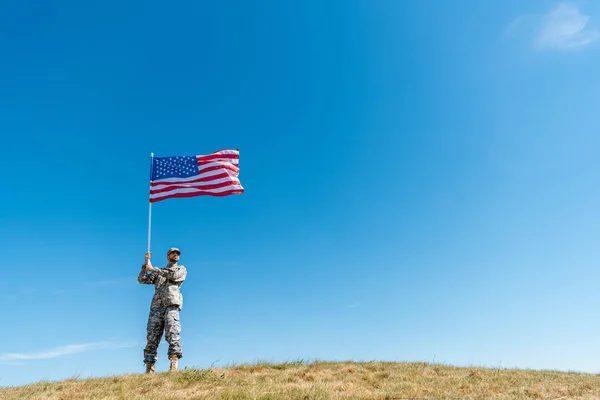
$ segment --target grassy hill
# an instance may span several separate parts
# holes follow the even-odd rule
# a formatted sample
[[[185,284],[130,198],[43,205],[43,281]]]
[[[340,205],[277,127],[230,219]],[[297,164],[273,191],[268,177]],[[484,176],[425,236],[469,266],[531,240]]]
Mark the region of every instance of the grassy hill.
[[[81,380],[75,379],[58,382],[42,382],[20,387],[0,389],[0,399],[54,399],[58,400],[93,399],[142,399],[146,400],[173,399],[390,399],[600,399],[600,375],[562,372],[479,368],[462,368],[444,365],[421,363],[363,362],[296,362],[281,364],[261,363],[203,370],[187,369],[172,373],[166,372],[153,375],[138,374]]]

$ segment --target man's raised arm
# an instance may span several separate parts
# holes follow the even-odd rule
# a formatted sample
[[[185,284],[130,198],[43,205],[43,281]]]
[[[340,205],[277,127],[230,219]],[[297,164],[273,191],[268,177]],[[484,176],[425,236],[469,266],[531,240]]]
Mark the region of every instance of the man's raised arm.
[[[182,265],[175,265],[170,267],[164,268],[154,268],[152,271],[157,274],[164,277],[169,280],[175,282],[182,282],[185,280],[187,273],[186,268]]]
[[[152,274],[147,274],[148,269],[147,268],[148,265],[150,261],[151,254],[148,252],[145,256],[145,262],[142,266],[142,268],[138,276],[138,282],[141,284],[153,284],[154,282],[155,275],[151,273]]]

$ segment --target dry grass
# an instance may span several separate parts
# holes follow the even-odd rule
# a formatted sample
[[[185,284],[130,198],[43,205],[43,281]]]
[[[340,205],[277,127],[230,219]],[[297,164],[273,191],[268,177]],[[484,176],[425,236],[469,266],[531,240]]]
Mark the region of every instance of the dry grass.
[[[104,378],[80,380],[75,379],[59,382],[42,382],[26,386],[0,390],[0,399],[36,400],[141,399],[147,400],[194,399],[353,399],[536,399],[600,399],[600,375],[561,372],[475,368],[462,368],[424,363],[356,362],[333,363],[327,362],[295,362],[282,364],[261,363],[203,370],[187,369],[172,373],[167,372],[154,375],[137,374]]]

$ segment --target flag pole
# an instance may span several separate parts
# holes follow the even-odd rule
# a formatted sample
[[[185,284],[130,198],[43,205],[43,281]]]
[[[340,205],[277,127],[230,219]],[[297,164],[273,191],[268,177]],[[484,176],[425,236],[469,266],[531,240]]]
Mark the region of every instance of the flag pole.
[[[148,225],[148,247],[147,251],[150,252],[151,236],[151,227],[152,207],[152,203],[149,198],[149,204]],[[152,183],[153,167],[153,163],[154,153],[149,154],[151,158],[150,175],[150,183]]]

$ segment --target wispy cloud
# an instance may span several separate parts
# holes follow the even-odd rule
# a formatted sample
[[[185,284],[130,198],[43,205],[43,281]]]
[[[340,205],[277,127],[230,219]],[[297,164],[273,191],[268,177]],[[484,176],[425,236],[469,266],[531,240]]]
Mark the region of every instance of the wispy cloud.
[[[132,347],[138,345],[137,343],[129,342],[122,343],[116,342],[93,342],[95,343],[73,344],[35,352],[17,353],[12,353],[0,354],[0,363],[7,364],[17,364],[22,361],[48,359],[61,357],[73,354],[102,349],[115,349]]]
[[[565,50],[582,48],[600,39],[600,30],[596,29],[588,28],[588,24],[590,16],[582,14],[576,7],[566,4],[560,4],[558,7],[545,16],[543,26],[537,40],[538,47]]]
[[[9,301],[14,301],[24,296],[30,296],[39,291],[35,288],[29,287],[23,287],[13,293],[4,292],[0,294],[0,299],[3,299]]]
[[[25,366],[26,364],[25,362],[19,361],[0,361],[0,364],[14,366]]]
[[[545,15],[539,15],[529,14],[520,16],[508,25],[505,31],[505,35],[509,37],[524,35],[530,37],[535,48],[539,50],[557,50],[564,51],[581,49],[599,40],[600,38],[600,30],[590,26],[591,16],[585,14],[576,6],[565,3],[561,3]]]

